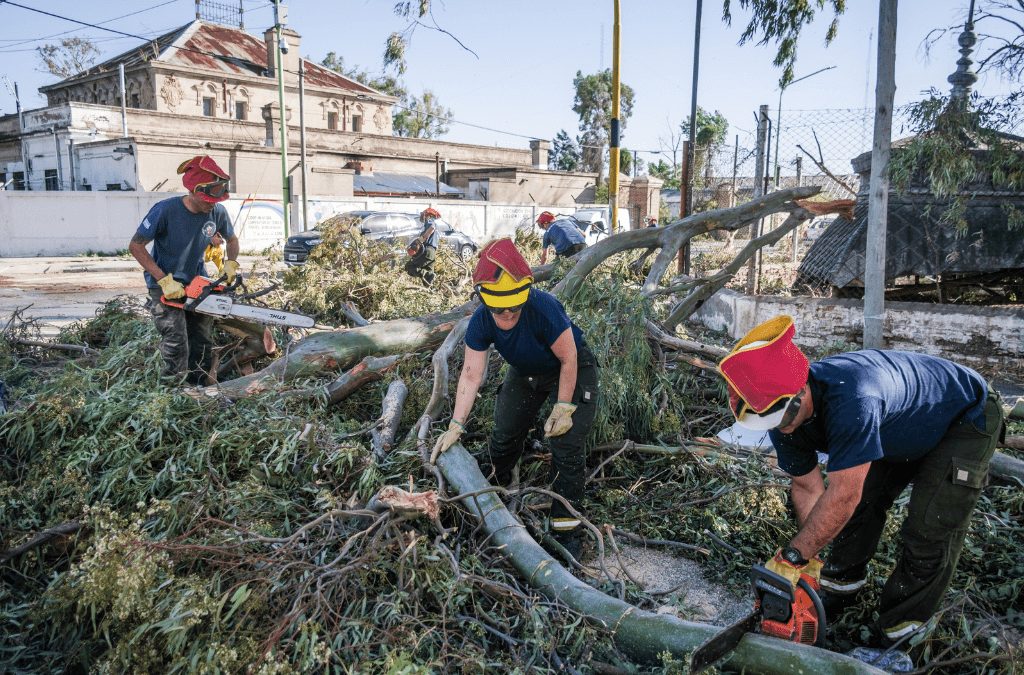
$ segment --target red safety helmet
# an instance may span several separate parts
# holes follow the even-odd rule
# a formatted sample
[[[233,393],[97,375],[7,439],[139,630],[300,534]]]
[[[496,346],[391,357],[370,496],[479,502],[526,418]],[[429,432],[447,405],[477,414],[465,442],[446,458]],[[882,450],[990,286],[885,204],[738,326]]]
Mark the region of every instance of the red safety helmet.
[[[438,211],[431,207],[429,207],[420,213],[420,220],[425,220],[428,218],[439,218],[442,216]]]
[[[510,308],[519,306],[526,302],[533,279],[532,271],[528,263],[509,238],[504,238],[489,243],[480,252],[479,259],[473,274],[474,287],[484,304],[493,308]]]
[[[181,163],[177,169],[177,173],[182,175],[183,184],[187,190],[201,200],[210,203],[218,203],[231,197],[228,192],[230,177],[209,155],[198,155]]]
[[[554,215],[548,211],[543,211],[537,218],[536,222],[538,226],[543,226],[548,225],[556,219]]]

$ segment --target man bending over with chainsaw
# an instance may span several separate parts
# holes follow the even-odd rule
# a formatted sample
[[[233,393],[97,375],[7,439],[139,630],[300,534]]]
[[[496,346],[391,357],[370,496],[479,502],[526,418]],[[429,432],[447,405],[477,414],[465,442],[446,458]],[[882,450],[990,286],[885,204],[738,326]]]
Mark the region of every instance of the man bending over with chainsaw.
[[[524,451],[524,444],[542,406],[551,398],[555,401],[543,428],[552,453],[551,477],[554,490],[577,509],[584,492],[586,454],[584,445],[595,418],[598,393],[597,363],[579,328],[572,323],[561,303],[553,295],[532,287],[532,270],[510,239],[500,239],[483,247],[473,276],[476,292],[482,302],[472,315],[465,336],[465,354],[449,428],[437,441],[431,454],[431,463],[458,441],[464,431],[485,371],[488,349],[492,344],[509,365],[494,406],[495,421],[490,440],[489,457],[497,485],[509,486],[513,470]],[[550,525],[554,538],[575,558],[581,551],[580,522],[557,498],[550,507]]]
[[[795,331],[791,317],[781,315],[752,329],[718,365],[728,383],[731,409],[741,425],[757,430],[769,430],[780,468],[791,476],[791,496],[800,530],[766,566],[796,584],[802,572],[820,580],[823,604],[832,616],[848,605],[866,584],[867,568],[880,540],[889,508],[908,485],[913,484],[907,513],[900,532],[901,548],[897,563],[881,591],[877,627],[881,646],[890,646],[925,625],[937,609],[957,563],[973,510],[987,479],[989,462],[1005,423],[998,396],[975,371],[941,358],[901,351],[866,350],[834,355],[811,364],[792,340]],[[818,467],[817,452],[827,453],[827,488]],[[824,568],[817,555],[831,542]]]
[[[160,350],[164,362],[163,375],[177,382],[183,380],[191,384],[204,384],[211,367],[213,317],[165,305],[160,299],[179,300],[185,297],[185,288],[195,276],[205,274],[204,252],[217,234],[226,241],[227,260],[222,265],[229,284],[233,282],[238,271],[239,243],[226,210],[218,203],[228,199],[229,176],[210,156],[200,155],[182,163],[177,169],[189,194],[162,200],[153,206],[130,241],[129,251],[142,266],[150,297],[149,304],[155,325],[161,337]],[[151,255],[147,248],[149,242],[153,243]]]

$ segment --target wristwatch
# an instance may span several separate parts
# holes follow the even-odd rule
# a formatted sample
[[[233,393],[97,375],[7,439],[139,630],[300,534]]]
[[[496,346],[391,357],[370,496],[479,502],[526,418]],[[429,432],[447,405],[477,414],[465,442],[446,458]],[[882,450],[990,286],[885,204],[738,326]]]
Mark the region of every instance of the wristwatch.
[[[793,546],[789,545],[781,549],[781,556],[784,560],[793,565],[799,567],[807,565],[809,561],[803,557],[800,551]]]

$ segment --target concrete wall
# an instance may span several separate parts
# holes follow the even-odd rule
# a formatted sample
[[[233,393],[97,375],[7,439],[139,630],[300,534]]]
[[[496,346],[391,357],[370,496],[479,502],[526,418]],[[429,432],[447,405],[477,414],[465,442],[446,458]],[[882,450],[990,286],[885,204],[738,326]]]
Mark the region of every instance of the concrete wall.
[[[77,255],[86,252],[111,252],[125,249],[136,228],[153,204],[172,195],[164,192],[26,192],[0,191],[0,257],[19,257]],[[314,198],[309,199],[310,226],[332,215],[354,210],[385,210],[417,214],[428,206],[436,207],[450,223],[480,243],[497,237],[513,235],[517,228],[532,228],[538,214],[544,210],[558,210],[554,205],[511,205],[486,202],[434,202],[423,200],[368,198]],[[270,247],[280,247],[284,235],[281,202],[273,195],[247,195],[224,202],[240,240],[243,251],[258,251]],[[292,232],[302,231],[301,207],[296,203],[292,207]],[[124,161],[134,160],[129,155]]]
[[[1024,359],[1024,307],[977,307],[899,302],[887,302],[884,329],[885,347],[928,353],[984,370],[1003,369],[1019,370]],[[759,323],[779,314],[793,315],[797,330],[795,342],[810,347],[836,346],[855,350],[862,342],[863,311],[861,301],[852,299],[786,298],[767,296],[751,297],[724,289],[707,301],[693,317],[713,329],[725,331],[736,340]]]

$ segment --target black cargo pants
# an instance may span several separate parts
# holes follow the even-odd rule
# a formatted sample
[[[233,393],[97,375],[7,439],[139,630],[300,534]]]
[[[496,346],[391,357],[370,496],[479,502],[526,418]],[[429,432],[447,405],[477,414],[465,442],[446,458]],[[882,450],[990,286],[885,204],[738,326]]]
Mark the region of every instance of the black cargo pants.
[[[150,309],[154,323],[161,337],[159,349],[164,362],[162,375],[167,378],[185,381],[190,384],[204,384],[212,364],[213,350],[212,332],[215,319],[213,317],[168,306],[160,302],[162,291],[158,289],[150,289]]]
[[[556,257],[563,257],[567,258],[573,256],[587,248],[587,243],[576,243],[578,244],[573,244],[568,247],[560,253],[556,252]]]
[[[1004,427],[1004,418],[998,395],[990,387],[984,410],[985,426],[983,430],[968,421],[960,421],[951,426],[938,445],[924,457],[912,462],[874,461],[866,477],[860,502],[850,520],[833,542],[821,576],[823,598],[842,605],[865,585],[867,566],[874,554],[884,527],[888,510],[907,485],[913,483],[907,515],[901,529],[902,549],[896,566],[885,585],[880,598],[878,627],[883,644],[890,644],[921,627],[934,614],[949,584],[960,555],[972,513],[987,479],[990,460]]]
[[[497,397],[495,408],[495,425],[489,443],[489,457],[497,485],[507,486],[511,483],[512,470],[523,454],[525,441],[532,427],[545,422],[538,419],[538,414],[546,401],[557,396],[559,372],[537,376],[522,375],[510,366]],[[547,439],[552,453],[551,477],[552,489],[577,508],[584,493],[586,455],[585,443],[595,418],[598,401],[598,376],[596,360],[588,348],[583,347],[577,353],[577,379],[571,402],[577,406],[572,416],[572,427],[565,434]],[[579,524],[560,501],[554,499],[549,513],[552,523],[552,529],[564,531],[575,529]]]
[[[435,277],[434,266],[436,261],[437,253],[437,249],[426,245],[420,254],[411,258],[406,262],[405,269],[409,275],[420,279],[424,284],[428,286],[432,284]]]

